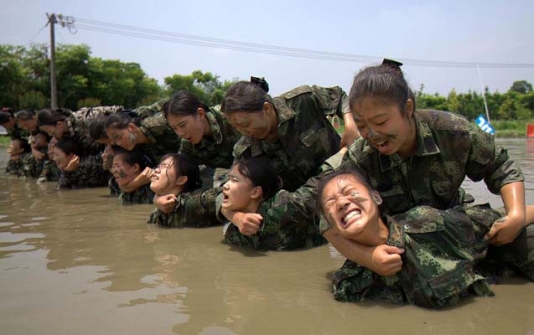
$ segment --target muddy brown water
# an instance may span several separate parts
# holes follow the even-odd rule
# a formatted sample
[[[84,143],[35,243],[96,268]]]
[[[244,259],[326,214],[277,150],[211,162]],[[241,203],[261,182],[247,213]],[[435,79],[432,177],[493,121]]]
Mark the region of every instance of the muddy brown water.
[[[506,279],[499,285],[492,286],[497,296],[490,298],[471,298],[453,308],[435,311],[409,306],[401,306],[370,302],[360,304],[336,302],[331,296],[329,274],[340,266],[344,259],[327,245],[314,249],[291,252],[256,252],[233,249],[221,243],[222,227],[203,229],[164,229],[145,224],[152,205],[120,206],[116,199],[108,198],[106,188],[63,191],[55,191],[53,183],[37,184],[32,180],[23,180],[0,174],[0,334],[315,334],[534,334],[534,284],[521,279]],[[508,148],[510,155],[519,162],[526,176],[527,202],[534,203],[534,140],[511,139],[498,141]],[[489,194],[484,184],[466,182],[465,186],[479,202],[489,202],[494,206],[502,206],[500,198]],[[7,156],[2,148],[0,166],[5,166]]]

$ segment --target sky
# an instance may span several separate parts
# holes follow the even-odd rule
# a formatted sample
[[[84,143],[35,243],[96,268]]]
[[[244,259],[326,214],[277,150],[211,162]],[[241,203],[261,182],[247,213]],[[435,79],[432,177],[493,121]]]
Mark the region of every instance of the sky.
[[[88,44],[94,57],[139,63],[148,76],[163,84],[163,78],[177,74],[187,75],[196,70],[211,72],[224,80],[248,80],[250,76],[266,77],[274,96],[301,85],[340,86],[348,92],[354,76],[361,68],[380,62],[383,57],[404,61],[403,71],[411,87],[416,91],[424,84],[424,93],[438,93],[446,96],[453,88],[457,92],[478,91],[487,86],[491,92],[506,92],[517,79],[534,83],[534,0],[477,0],[465,1],[393,0],[371,1],[349,0],[271,0],[267,1],[239,0],[216,1],[212,0],[150,0],[0,0],[0,44],[29,46],[33,43],[51,43],[46,13],[61,14],[74,17],[75,33],[56,24],[56,44]],[[349,60],[329,53],[327,58],[292,57],[276,52],[272,54],[253,52],[211,46],[192,45],[190,35],[188,44],[154,39],[111,34],[108,29],[112,24],[175,34],[185,34],[214,39],[284,48],[309,50],[352,55]],[[106,32],[94,31],[90,21],[103,22]],[[526,68],[511,67],[506,64],[527,64]],[[486,64],[505,64],[505,67],[491,68]],[[431,66],[422,66],[423,61],[430,61]]]

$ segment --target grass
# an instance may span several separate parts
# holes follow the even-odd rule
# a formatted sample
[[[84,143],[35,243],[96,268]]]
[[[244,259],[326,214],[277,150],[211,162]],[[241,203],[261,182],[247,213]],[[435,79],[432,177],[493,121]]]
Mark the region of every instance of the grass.
[[[10,138],[8,136],[4,136],[0,135],[0,147],[6,147],[8,146],[10,142]]]

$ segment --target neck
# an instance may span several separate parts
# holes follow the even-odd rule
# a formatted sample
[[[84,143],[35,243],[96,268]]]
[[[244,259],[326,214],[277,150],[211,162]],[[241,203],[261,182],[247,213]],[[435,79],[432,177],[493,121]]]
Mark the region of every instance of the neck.
[[[148,137],[141,131],[139,127],[136,126],[133,131],[136,137],[136,144],[143,144],[150,143],[150,141]]]
[[[403,146],[399,149],[398,153],[401,158],[404,159],[411,156],[416,152],[417,146],[417,135],[415,121],[413,117],[411,117],[409,121],[410,131],[410,132]]]
[[[183,188],[185,187],[179,185],[175,185],[173,186],[169,186],[160,191],[156,193],[158,196],[169,195],[171,194],[177,196],[183,192]]]
[[[212,137],[213,135],[211,127],[208,121],[207,117],[208,116],[204,117],[203,122],[204,127],[204,131],[203,135],[206,137]]]
[[[366,229],[356,236],[351,238],[361,244],[374,247],[385,243],[387,239],[388,235],[388,230],[385,224],[379,216],[376,224],[372,225],[369,225]]]
[[[270,130],[266,138],[266,141],[273,143],[277,141],[279,137],[278,134],[278,115],[276,110],[274,106],[272,105],[271,104],[272,107],[270,120],[271,122],[270,126]]]

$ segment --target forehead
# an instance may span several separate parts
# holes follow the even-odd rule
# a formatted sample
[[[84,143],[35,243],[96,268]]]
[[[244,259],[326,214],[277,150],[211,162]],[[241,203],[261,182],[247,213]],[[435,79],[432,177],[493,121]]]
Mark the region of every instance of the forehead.
[[[348,174],[343,174],[338,176],[337,176],[332,179],[328,181],[324,188],[323,193],[323,197],[331,195],[338,192],[347,186],[351,186],[357,188],[366,188],[355,176]]]
[[[167,122],[170,123],[179,123],[185,121],[189,119],[193,119],[194,117],[194,115],[175,115],[169,114],[167,117]]]
[[[363,116],[370,117],[381,114],[400,113],[400,108],[395,102],[382,97],[374,96],[368,96],[356,102],[354,112],[358,115]]]
[[[245,112],[237,111],[231,113],[227,115],[227,117],[230,122],[239,123],[244,123],[261,117],[261,113],[259,112]]]

